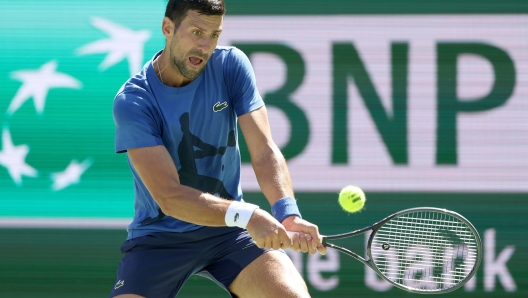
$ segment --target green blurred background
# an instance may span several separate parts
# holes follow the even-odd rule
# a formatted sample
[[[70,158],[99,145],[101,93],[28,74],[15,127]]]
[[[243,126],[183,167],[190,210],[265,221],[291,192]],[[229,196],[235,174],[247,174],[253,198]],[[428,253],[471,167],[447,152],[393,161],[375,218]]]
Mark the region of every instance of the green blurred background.
[[[317,224],[325,235],[364,227],[400,209],[427,205],[455,210],[474,223],[484,241],[484,261],[471,284],[445,296],[528,297],[528,241],[524,230],[528,222],[528,90],[528,4],[524,1],[390,1],[386,0],[274,1],[227,0],[228,12],[222,44],[234,44],[247,51],[256,51],[251,44],[274,44],[268,52],[284,58],[285,67],[267,70],[253,58],[260,90],[271,109],[273,132],[288,159],[303,216]],[[1,0],[0,5],[0,111],[2,138],[0,157],[0,297],[106,297],[113,283],[127,224],[133,214],[132,178],[124,155],[113,153],[112,99],[123,82],[165,44],[159,29],[166,1],[71,1]],[[291,254],[314,297],[400,297],[413,295],[388,286],[359,262],[332,252],[325,257]],[[439,42],[478,43],[501,49],[502,57],[485,54],[474,65],[486,65],[453,80],[470,85],[469,92],[459,88],[451,102],[475,104],[468,109],[457,105],[442,107],[434,103],[442,100],[441,83],[442,62],[432,56],[433,67],[419,59],[429,53],[424,40]],[[446,124],[444,114],[434,112],[440,108],[458,117],[454,147],[458,156],[436,143],[415,141],[429,138],[412,129],[416,114],[434,115],[440,128]],[[337,206],[337,191],[346,184],[357,184],[365,188],[368,204],[363,212],[349,216]],[[182,290],[181,297],[229,297],[206,278],[193,277]],[[245,163],[243,175],[245,199],[267,207]],[[354,109],[368,111],[373,119],[366,127],[356,125],[362,115],[340,116],[339,111],[350,109],[343,101],[355,102]],[[378,35],[385,42],[409,45],[410,68],[400,67],[407,61],[394,58],[403,47],[376,44]],[[341,242],[362,254],[365,238],[361,236]],[[372,105],[392,96],[393,113],[382,114],[383,109]],[[359,49],[361,63],[334,57],[350,57],[351,51],[340,53],[339,49]],[[128,34],[138,40],[120,40],[121,49],[103,42]],[[337,78],[344,78],[345,84],[356,85],[358,90],[342,94]],[[101,66],[109,50],[125,55]],[[421,98],[432,103],[424,109],[411,103]],[[375,150],[361,149],[362,141],[385,149]],[[273,24],[284,24],[284,31],[265,30]],[[278,76],[287,80],[282,90],[273,79]],[[430,129],[439,141],[444,137],[435,126]],[[407,110],[408,123],[398,118],[402,110]],[[56,65],[54,76],[44,72],[45,68]],[[421,77],[432,77],[431,84],[421,85]],[[402,144],[399,126],[407,123]],[[400,24],[409,37],[390,24]],[[451,35],[442,33],[443,19]],[[313,24],[329,24],[325,29],[309,26]],[[361,66],[370,67],[368,74],[361,74]],[[409,106],[397,105],[409,96]],[[510,59],[514,69],[510,76],[507,72]],[[333,49],[321,47],[330,39]],[[44,106],[40,111],[33,103],[39,101]],[[425,151],[425,161],[415,158]],[[484,28],[491,28],[488,34],[478,33]],[[408,80],[400,80],[403,73],[409,73]],[[299,56],[304,66],[295,63]],[[437,17],[438,23],[427,23]]]

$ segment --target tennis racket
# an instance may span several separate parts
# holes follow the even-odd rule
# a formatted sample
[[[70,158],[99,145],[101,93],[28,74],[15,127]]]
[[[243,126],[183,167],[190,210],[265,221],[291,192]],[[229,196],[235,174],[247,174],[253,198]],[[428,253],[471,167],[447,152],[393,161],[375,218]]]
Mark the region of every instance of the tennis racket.
[[[443,293],[456,290],[469,280],[476,272],[482,258],[482,244],[479,234],[471,223],[458,213],[444,209],[429,207],[420,207],[399,211],[368,227],[342,234],[323,236],[322,244],[326,247],[335,249],[358,260],[371,268],[382,278],[398,288],[411,292],[420,293]],[[358,235],[371,231],[366,247],[367,259],[362,257],[348,249],[329,242]]]

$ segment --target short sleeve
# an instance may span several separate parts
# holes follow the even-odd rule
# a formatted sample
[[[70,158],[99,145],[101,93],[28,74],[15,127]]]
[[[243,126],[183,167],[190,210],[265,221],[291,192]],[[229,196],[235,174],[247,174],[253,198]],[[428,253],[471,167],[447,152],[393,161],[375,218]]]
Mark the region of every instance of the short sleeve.
[[[237,116],[240,116],[263,106],[264,103],[257,89],[255,75],[249,59],[241,50],[232,47],[226,59],[226,66],[224,69],[224,76],[226,82],[228,93]]]
[[[113,111],[113,116],[116,129],[115,136],[115,149],[116,153],[121,153],[133,148],[149,147],[163,144],[161,136],[161,128],[158,122],[160,118],[155,116],[156,112],[147,94],[143,94],[139,92],[127,92],[125,91],[118,94],[114,100]]]

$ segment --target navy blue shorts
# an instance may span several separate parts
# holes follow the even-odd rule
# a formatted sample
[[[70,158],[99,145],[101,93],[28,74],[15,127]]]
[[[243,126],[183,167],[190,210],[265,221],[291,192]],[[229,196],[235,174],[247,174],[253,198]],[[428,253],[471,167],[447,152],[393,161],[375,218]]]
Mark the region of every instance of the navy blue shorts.
[[[256,246],[247,231],[236,227],[205,227],[194,231],[183,233],[156,233],[128,240],[121,246],[121,252],[125,254],[118,267],[116,280],[112,289],[110,297],[122,294],[134,294],[146,297],[175,297],[186,281],[193,274],[203,276],[212,280],[226,290],[243,269],[254,260],[269,250],[261,249]]]

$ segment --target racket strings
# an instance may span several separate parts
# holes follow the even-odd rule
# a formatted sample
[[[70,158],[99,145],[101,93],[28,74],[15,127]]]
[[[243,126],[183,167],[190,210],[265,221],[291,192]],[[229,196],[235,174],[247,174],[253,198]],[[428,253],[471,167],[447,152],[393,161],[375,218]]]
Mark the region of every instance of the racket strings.
[[[382,273],[394,282],[414,289],[429,290],[447,289],[463,281],[470,273],[477,261],[477,245],[476,237],[466,223],[458,218],[451,215],[432,211],[417,211],[398,216],[388,221],[376,232],[371,245],[371,254],[374,263]]]

